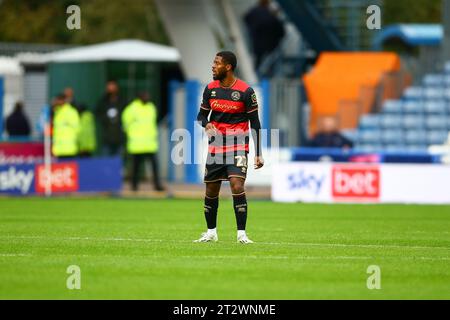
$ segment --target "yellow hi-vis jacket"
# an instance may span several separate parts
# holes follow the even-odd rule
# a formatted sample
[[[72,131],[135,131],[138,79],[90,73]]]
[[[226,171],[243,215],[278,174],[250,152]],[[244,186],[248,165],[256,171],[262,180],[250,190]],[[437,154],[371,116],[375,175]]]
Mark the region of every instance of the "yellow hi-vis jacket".
[[[55,156],[76,156],[78,153],[78,136],[80,128],[80,119],[77,111],[74,107],[67,103],[56,109],[53,120],[53,132],[52,151]]]
[[[89,111],[83,111],[80,117],[80,121],[79,144],[79,152],[88,152],[93,153],[96,149],[96,132],[95,119],[93,113]]]
[[[122,124],[127,137],[127,152],[131,154],[154,153],[158,151],[158,139],[157,116],[157,111],[155,106],[152,102],[143,103],[140,99],[136,99],[128,105],[124,110],[122,114]]]

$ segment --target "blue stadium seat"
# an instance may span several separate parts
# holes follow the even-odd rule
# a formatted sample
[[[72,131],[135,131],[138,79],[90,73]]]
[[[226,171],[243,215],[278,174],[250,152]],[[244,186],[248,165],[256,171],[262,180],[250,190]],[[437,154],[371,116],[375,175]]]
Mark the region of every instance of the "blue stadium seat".
[[[402,122],[403,117],[401,115],[391,114],[386,114],[381,116],[380,117],[380,126],[383,128],[398,128]]]
[[[448,100],[450,100],[450,85],[446,87],[444,94],[444,98]]]
[[[382,138],[381,131],[379,130],[374,129],[372,130],[363,130],[359,131],[358,138],[359,143],[364,144],[379,144],[381,141],[381,136]]]
[[[382,112],[385,114],[401,114],[402,112],[402,108],[403,102],[400,100],[386,100],[383,105]]]
[[[403,104],[403,112],[407,114],[420,114],[424,112],[424,104],[420,101],[408,101]]]
[[[403,144],[404,138],[403,131],[398,129],[394,130],[386,130],[382,131],[382,140],[384,144],[396,144],[398,145]]]
[[[428,146],[425,144],[421,144],[417,145],[410,145],[406,146],[406,151],[411,152],[419,153],[426,152],[427,152]]]
[[[423,116],[419,115],[405,115],[402,120],[403,128],[408,129],[423,129],[425,126],[425,119]]]
[[[428,131],[427,138],[427,143],[430,144],[436,144],[438,145],[443,144],[446,142],[448,134],[448,131],[446,130],[435,130],[431,131]]]
[[[445,65],[445,68],[444,69],[447,74],[450,74],[450,61],[447,61]]]
[[[401,153],[405,151],[406,148],[404,144],[388,144],[384,146],[384,151],[389,152]]]
[[[439,116],[430,116],[426,118],[426,127],[430,130],[447,130],[448,120],[447,122],[447,117]]]
[[[450,73],[449,75],[445,75],[444,78],[444,83],[446,87],[450,87]]]
[[[423,88],[421,87],[410,87],[406,89],[403,95],[403,97],[407,100],[419,100],[423,98]]]
[[[359,152],[367,153],[383,151],[384,147],[382,145],[376,144],[358,144],[354,149],[354,151]]]
[[[358,131],[356,130],[342,130],[341,133],[342,135],[351,141],[354,142],[358,141]]]
[[[429,87],[425,89],[424,90],[424,98],[427,99],[441,99],[445,98],[445,93],[446,95],[445,88],[443,87]]]
[[[410,130],[406,132],[404,136],[406,145],[426,145],[427,141],[427,131],[423,130]]]
[[[441,74],[426,74],[423,80],[423,85],[427,87],[431,87],[444,86],[445,84],[445,76]]]
[[[363,130],[370,129],[378,129],[380,125],[380,117],[377,115],[372,115],[368,114],[370,115],[364,115],[360,118],[359,127],[359,128]]]
[[[444,116],[447,112],[447,105],[445,100],[436,100],[434,101],[426,101],[424,105],[425,111],[428,115],[432,114]]]

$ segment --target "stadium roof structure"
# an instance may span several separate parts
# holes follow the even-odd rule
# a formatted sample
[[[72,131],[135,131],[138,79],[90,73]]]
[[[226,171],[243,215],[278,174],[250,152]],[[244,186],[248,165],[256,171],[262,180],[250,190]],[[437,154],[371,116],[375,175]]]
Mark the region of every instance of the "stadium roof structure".
[[[119,40],[116,41],[80,47],[58,51],[47,54],[46,58],[47,62],[81,62],[104,61],[108,60],[117,61],[134,61],[157,62],[178,62],[180,59],[180,54],[176,48],[139,40]]]
[[[374,39],[373,46],[376,50],[380,50],[385,42],[391,39],[399,39],[408,45],[413,46],[439,46],[443,40],[444,32],[442,25],[438,24],[396,24],[385,27]]]
[[[24,72],[18,60],[14,58],[5,56],[0,56],[0,75],[20,75]]]

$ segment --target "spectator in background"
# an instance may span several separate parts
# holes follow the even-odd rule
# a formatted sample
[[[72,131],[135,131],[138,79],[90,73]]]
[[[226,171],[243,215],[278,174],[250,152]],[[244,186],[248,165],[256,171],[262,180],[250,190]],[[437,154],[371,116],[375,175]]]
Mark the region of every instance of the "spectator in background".
[[[152,162],[153,176],[154,186],[157,191],[163,191],[164,189],[159,178],[159,174],[157,156],[159,146],[158,139],[157,112],[156,106],[149,100],[149,94],[143,91],[133,102],[126,107],[122,114],[122,120],[127,139],[127,152],[132,156],[132,187],[133,191],[137,191],[139,182],[139,171],[142,164],[148,159]]]
[[[73,106],[68,103],[64,94],[60,94],[54,99],[53,120],[53,130],[52,149],[53,155],[59,158],[72,158],[78,156],[78,138],[80,127],[80,120],[78,111]]]
[[[121,126],[121,115],[125,104],[119,93],[119,87],[116,81],[111,80],[107,82],[106,88],[106,92],[97,105],[95,113],[102,127],[102,136],[103,154],[108,156],[119,155],[123,139],[123,132]]]
[[[284,27],[282,22],[270,8],[270,0],[260,0],[258,5],[250,10],[244,17],[244,20],[250,34],[252,42],[253,51],[255,55],[255,68],[258,70],[265,56],[271,53],[280,43],[285,33]]]
[[[28,119],[24,112],[24,106],[22,102],[17,102],[12,113],[7,117],[6,122],[6,130],[9,136],[12,137],[22,138],[26,138],[30,136],[31,132],[30,124]]]
[[[91,157],[94,153],[96,149],[96,135],[95,118],[93,113],[82,104],[80,104],[79,112],[80,114],[80,130],[78,139],[79,147],[79,153],[81,157]]]
[[[70,104],[72,106],[79,111],[79,105],[77,101],[75,100],[74,95],[74,90],[70,87],[66,87],[63,92],[63,93],[66,98],[66,102]]]
[[[338,130],[336,120],[335,118],[330,116],[323,118],[321,123],[321,127],[309,143],[310,147],[336,148],[343,148],[345,149],[353,147],[353,142],[348,139],[341,134]]]

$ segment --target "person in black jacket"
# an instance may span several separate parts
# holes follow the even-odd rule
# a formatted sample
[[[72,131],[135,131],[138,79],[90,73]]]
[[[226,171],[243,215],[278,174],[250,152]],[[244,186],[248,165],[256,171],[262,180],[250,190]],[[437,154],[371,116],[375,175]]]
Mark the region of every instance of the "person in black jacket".
[[[269,0],[260,0],[258,5],[250,10],[244,17],[244,20],[251,37],[253,49],[255,56],[255,67],[257,71],[265,56],[269,54],[276,48],[277,48],[285,34],[284,26],[282,22],[271,9]]]
[[[17,102],[15,105],[14,111],[7,117],[6,122],[6,131],[10,137],[16,137],[25,138],[30,136],[31,130],[28,118],[27,117],[24,112],[24,106],[22,102]]]
[[[347,149],[353,147],[353,142],[345,137],[338,131],[336,121],[333,117],[326,117],[322,119],[322,127],[320,131],[316,133],[312,139],[309,144],[310,147],[335,148],[342,148]]]
[[[97,118],[100,122],[102,130],[102,138],[103,154],[108,156],[117,155],[120,153],[122,144],[124,140],[121,124],[121,115],[124,108],[125,104],[119,93],[119,87],[116,81],[111,80],[106,83],[106,92],[97,105],[96,111],[95,111]]]

